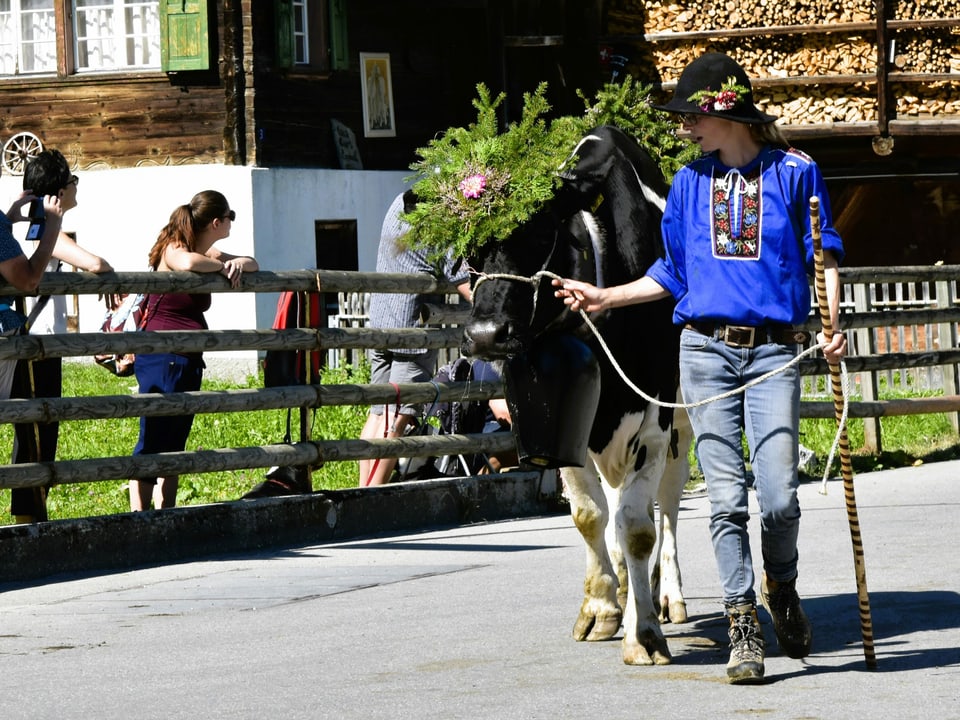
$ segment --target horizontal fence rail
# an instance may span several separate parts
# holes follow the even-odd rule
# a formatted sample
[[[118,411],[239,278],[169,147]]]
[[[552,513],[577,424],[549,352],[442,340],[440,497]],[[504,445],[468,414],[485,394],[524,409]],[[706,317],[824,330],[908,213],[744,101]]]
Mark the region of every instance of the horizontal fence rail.
[[[428,383],[401,383],[396,386],[381,384],[333,385],[305,385],[220,391],[201,391],[161,394],[145,394],[73,398],[12,399],[0,404],[0,422],[9,423],[45,422],[231,412],[241,412],[293,408],[316,408],[326,406],[386,404],[394,403],[399,392],[405,402],[420,404],[488,399],[502,396],[502,383],[498,381]]]
[[[322,351],[327,348],[372,349],[387,347],[405,349],[450,347],[459,345],[461,331],[456,328],[409,328],[382,330],[370,328],[320,328],[322,329],[148,331],[0,337],[0,359],[15,358],[37,360],[49,357],[91,356],[103,352],[126,353],[205,352],[210,351],[265,350],[297,350]]]
[[[38,289],[33,295],[105,295],[123,293],[155,293],[178,292],[194,293],[303,291],[310,292],[348,292],[361,290],[367,293],[380,292],[442,294],[456,292],[456,285],[425,274],[382,273],[368,272],[317,270],[298,270],[294,271],[261,271],[243,274],[239,287],[233,288],[225,277],[216,273],[170,272],[112,272],[97,274],[86,272],[60,273],[45,273]],[[26,294],[0,279],[0,295],[22,296]]]
[[[431,303],[420,308],[421,328],[373,329],[365,326],[365,296],[373,292],[418,292],[451,296],[456,287],[428,276],[316,270],[248,273],[235,290],[223,276],[184,272],[46,273],[36,294],[72,295],[141,292],[280,292],[285,290],[339,293],[349,312],[340,320],[350,326],[278,330],[256,329],[78,334],[0,337],[0,359],[39,359],[51,357],[87,357],[103,353],[190,352],[300,350],[321,353],[384,348],[457,348],[469,308],[459,304]],[[847,367],[863,394],[863,400],[850,403],[849,416],[868,419],[918,413],[960,413],[956,376],[960,355],[956,340],[960,311],[956,289],[959,266],[844,269],[840,270],[844,293],[841,327],[852,335]],[[393,457],[414,457],[502,451],[514,446],[510,434],[429,436],[365,440],[303,439],[299,442],[249,447],[0,466],[0,487],[24,487],[170,474],[198,473],[288,465],[321,467],[325,462]],[[395,400],[397,390],[388,385],[310,385],[226,391],[0,401],[0,423],[69,421],[332,406],[384,404]],[[880,401],[869,390],[871,382],[884,373],[905,377],[919,369],[942,369],[944,395],[940,397]],[[421,404],[502,397],[503,387],[497,382],[403,384],[399,387],[405,401]],[[800,416],[833,418],[833,404],[817,398],[816,389],[806,391]],[[813,383],[830,372],[824,359],[812,356],[799,363],[800,374]],[[813,314],[803,329],[816,331],[820,325]],[[10,286],[0,284],[0,294],[23,295]]]
[[[307,466],[318,468],[328,461],[345,461],[369,458],[442,456],[483,452],[495,453],[508,451],[516,447],[512,435],[505,433],[409,436],[401,438],[311,441],[263,446],[175,452],[159,454],[20,464],[4,466],[1,488],[19,488],[98,481],[225,471],[276,466]]]

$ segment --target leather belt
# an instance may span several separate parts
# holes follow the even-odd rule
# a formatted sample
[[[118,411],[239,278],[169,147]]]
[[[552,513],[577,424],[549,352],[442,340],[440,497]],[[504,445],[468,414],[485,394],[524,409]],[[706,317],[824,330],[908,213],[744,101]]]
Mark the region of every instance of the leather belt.
[[[784,344],[806,344],[810,338],[810,333],[789,326],[773,325],[755,327],[747,326],[726,325],[712,322],[692,321],[687,323],[685,327],[699,333],[722,341],[728,346],[738,348],[755,348],[760,345],[769,343]]]

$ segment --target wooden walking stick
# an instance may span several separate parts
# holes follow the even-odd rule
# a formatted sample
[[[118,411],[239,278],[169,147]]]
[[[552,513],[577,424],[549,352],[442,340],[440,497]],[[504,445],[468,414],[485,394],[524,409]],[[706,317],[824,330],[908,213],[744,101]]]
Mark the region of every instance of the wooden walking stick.
[[[864,554],[857,509],[849,444],[843,416],[844,403],[843,390],[839,365],[829,364],[836,419],[839,425],[839,452],[847,515],[853,550],[861,630],[865,660],[868,669],[876,669],[877,663],[874,650],[872,622],[867,586]],[[809,199],[810,224],[814,250],[815,272],[815,286],[823,335],[828,343],[834,332],[826,289],[823,248],[820,227],[820,202],[818,197],[814,196]]]

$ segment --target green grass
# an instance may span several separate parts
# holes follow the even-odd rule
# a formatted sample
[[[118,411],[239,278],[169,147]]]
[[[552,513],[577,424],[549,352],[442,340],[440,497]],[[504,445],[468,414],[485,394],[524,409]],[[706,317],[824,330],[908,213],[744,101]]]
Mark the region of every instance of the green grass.
[[[275,444],[283,441],[286,430],[286,410],[269,410],[238,413],[196,415],[186,450],[193,450]],[[66,460],[129,455],[138,440],[139,418],[61,422],[57,459]],[[49,493],[48,510],[50,520],[129,512],[127,481],[105,481],[57,486]],[[177,505],[194,505],[236,500],[264,479],[265,468],[213,473],[181,475]],[[128,394],[137,391],[135,378],[117,378],[98,366],[65,361],[63,397],[72,397]],[[312,436],[319,439],[357,438],[366,416],[366,407],[342,406],[319,408],[312,416]],[[336,489],[356,486],[359,471],[355,461],[330,463],[312,474],[315,489]],[[329,384],[369,382],[369,369],[362,367],[357,370],[326,370],[322,382]],[[248,377],[243,384],[204,379],[204,390],[262,388],[262,377]],[[0,524],[11,523],[9,490],[0,490]],[[12,448],[12,425],[0,425],[0,448]],[[299,410],[294,409],[291,420],[292,439],[299,440]]]
[[[960,442],[952,427],[949,414],[939,413],[889,417],[881,419],[881,444],[884,449],[879,455],[863,451],[864,437],[864,422],[860,419],[849,419],[847,423],[847,433],[851,454],[851,464],[855,472],[865,472],[960,458]],[[836,435],[836,423],[834,419],[801,420],[800,441],[804,446],[815,450],[821,462],[825,462]],[[897,392],[881,392],[881,399],[886,400],[938,395],[939,393],[923,392],[911,393]],[[840,475],[839,458],[835,457],[830,473]]]
[[[855,473],[960,458],[960,444],[945,413],[886,418],[882,420],[882,443],[887,450],[878,456],[863,451],[863,420],[849,420],[848,433]],[[286,431],[286,410],[273,410],[215,415],[196,415],[187,450],[266,445],[282,442]],[[128,455],[135,446],[138,434],[138,418],[61,423],[58,459],[64,460]],[[50,493],[48,505],[51,520],[128,512],[129,504],[125,480],[56,486]],[[181,476],[178,505],[194,505],[236,500],[264,478],[265,468]],[[128,394],[136,390],[134,378],[117,378],[93,364],[68,362],[64,364],[64,397]],[[358,438],[366,415],[366,406],[321,407],[312,416],[311,436],[318,439]],[[357,486],[358,469],[356,461],[332,462],[313,473],[314,489],[339,489]],[[815,451],[823,463],[835,438],[835,420],[801,420],[800,443]],[[324,370],[324,384],[368,383],[369,367],[356,369]],[[242,384],[205,380],[203,389],[218,390],[262,387],[261,377],[250,377]],[[0,490],[0,524],[13,522],[9,514],[9,490]],[[0,447],[12,448],[12,426],[0,424]],[[299,440],[299,410],[295,410],[292,417],[293,440]],[[905,393],[881,393],[883,399],[912,396]],[[839,459],[835,459],[832,475],[839,475]]]

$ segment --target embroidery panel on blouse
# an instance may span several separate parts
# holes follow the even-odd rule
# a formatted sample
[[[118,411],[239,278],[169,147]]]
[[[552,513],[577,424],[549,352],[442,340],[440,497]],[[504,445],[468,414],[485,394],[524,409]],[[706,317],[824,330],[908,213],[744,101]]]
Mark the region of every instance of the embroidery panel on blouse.
[[[760,222],[761,168],[744,175],[734,168],[721,177],[713,175],[711,181],[712,248],[714,257],[728,259],[757,260],[760,254]]]

